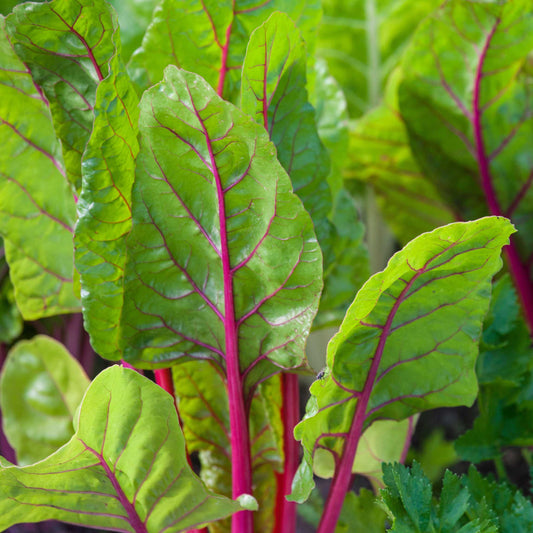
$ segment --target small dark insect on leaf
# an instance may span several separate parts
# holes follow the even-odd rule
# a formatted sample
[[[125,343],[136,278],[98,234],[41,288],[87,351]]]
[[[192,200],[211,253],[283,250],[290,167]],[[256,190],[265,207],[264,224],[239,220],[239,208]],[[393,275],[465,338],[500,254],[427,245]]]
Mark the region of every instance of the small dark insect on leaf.
[[[325,369],[321,370],[317,375],[317,379],[322,379],[325,375]]]

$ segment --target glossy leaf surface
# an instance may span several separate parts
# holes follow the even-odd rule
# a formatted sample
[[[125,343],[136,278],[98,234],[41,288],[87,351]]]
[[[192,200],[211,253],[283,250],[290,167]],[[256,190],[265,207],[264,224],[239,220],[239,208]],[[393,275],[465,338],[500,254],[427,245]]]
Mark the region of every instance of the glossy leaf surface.
[[[56,0],[49,3],[28,3],[17,6],[7,20],[7,26],[17,54],[28,67],[34,80],[42,89],[49,102],[56,132],[61,141],[67,176],[78,192],[81,186],[81,157],[92,128],[96,86],[107,74],[107,63],[114,53],[112,37],[117,28],[116,20],[107,3],[102,0]]]
[[[0,232],[4,238],[5,251],[19,309],[26,320],[32,320],[51,315],[79,310],[79,300],[74,296],[73,281],[73,253],[72,236],[75,219],[75,203],[69,186],[64,177],[59,143],[57,142],[46,102],[34,85],[27,69],[16,56],[5,33],[3,18],[0,23],[0,137],[2,147],[0,154]]]
[[[23,466],[43,459],[54,452],[71,438],[74,432],[73,421],[75,413],[89,384],[89,379],[79,364],[60,343],[49,337],[40,335],[28,341],[20,341],[10,350],[0,378],[0,403],[3,419],[3,427],[11,445],[15,450],[18,464]]]
[[[138,100],[119,54],[120,43],[115,42],[116,51],[109,65],[109,74],[98,86],[96,94],[94,127],[83,156],[82,175],[82,190],[77,207],[79,217],[75,233],[76,265],[81,277],[83,310],[86,329],[90,334],[93,347],[103,357],[116,360],[121,359],[121,351],[118,344],[118,324],[122,307],[124,266],[126,258],[126,237],[131,228],[131,190],[135,174],[135,161],[139,148],[137,139],[138,127]],[[118,39],[118,33],[113,38]]]
[[[507,219],[488,217],[474,222],[451,224],[419,236],[391,258],[386,269],[370,278],[356,296],[339,331],[328,345],[327,363],[329,370],[324,377],[313,384],[306,417],[295,429],[295,436],[302,441],[307,456],[295,485],[303,488],[310,469],[308,463],[319,448],[329,452],[338,466],[348,435],[356,450],[361,432],[375,420],[382,418],[400,420],[421,411],[435,407],[472,404],[477,394],[477,385],[474,368],[482,322],[490,300],[491,278],[501,267],[500,251],[514,229]]]
[[[187,464],[183,439],[172,398],[158,386],[134,371],[116,366],[101,373],[91,384],[84,397],[76,425],[76,432],[70,441],[47,459],[29,467],[3,466],[0,470],[0,528],[6,528],[16,523],[58,519],[108,530],[141,533],[180,532],[226,516],[241,509],[238,503],[208,492]]]
[[[144,89],[162,79],[164,68],[170,64],[198,73],[227,100],[234,102],[238,99],[241,76],[241,69],[250,35],[254,29],[260,25],[275,11],[285,12],[296,22],[308,44],[311,54],[314,48],[316,27],[320,17],[320,3],[315,0],[278,0],[266,2],[259,0],[241,0],[220,2],[191,0],[184,1],[165,0],[155,9],[153,21],[146,34],[141,47],[132,59],[131,68],[140,87]]]
[[[222,365],[228,357],[238,357],[246,389],[283,367],[297,367],[303,364],[305,337],[315,313],[321,284],[321,258],[310,218],[291,189],[290,180],[275,158],[275,149],[262,128],[229,103],[223,102],[199,76],[169,66],[165,81],[146,93],[141,103],[140,127],[143,141],[133,193],[133,229],[128,240],[124,312],[122,325],[126,359],[133,363],[148,366],[162,365],[186,357],[209,359]]]

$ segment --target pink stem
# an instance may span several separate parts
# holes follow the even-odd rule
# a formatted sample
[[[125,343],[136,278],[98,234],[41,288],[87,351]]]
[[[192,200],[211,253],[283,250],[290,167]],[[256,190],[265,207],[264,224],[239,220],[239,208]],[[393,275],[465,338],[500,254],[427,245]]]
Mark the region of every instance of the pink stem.
[[[284,427],[284,451],[285,459],[284,470],[282,474],[277,474],[277,483],[276,510],[275,525],[273,533],[294,533],[296,526],[296,517],[297,507],[295,502],[290,502],[286,500],[286,496],[290,494],[292,489],[292,482],[298,466],[299,454],[299,444],[294,438],[293,434],[294,428],[299,421],[299,392],[298,375],[285,373],[281,375],[282,385],[282,397],[283,401],[282,410],[282,416]]]
[[[499,23],[496,23],[487,37],[485,45],[481,52],[475,77],[473,96],[473,109],[472,120],[476,149],[476,154],[482,185],[490,213],[496,216],[505,216],[498,201],[490,170],[489,161],[485,148],[481,121],[482,109],[480,102],[481,82],[483,75],[483,64],[492,38]],[[532,337],[533,335],[533,282],[530,278],[526,267],[521,260],[516,247],[515,239],[511,235],[510,244],[504,248],[512,277],[516,286],[522,308]]]
[[[399,463],[404,464],[406,460],[409,449],[410,449],[411,443],[415,428],[414,417],[410,417],[408,420],[408,429],[402,452],[400,458]]]

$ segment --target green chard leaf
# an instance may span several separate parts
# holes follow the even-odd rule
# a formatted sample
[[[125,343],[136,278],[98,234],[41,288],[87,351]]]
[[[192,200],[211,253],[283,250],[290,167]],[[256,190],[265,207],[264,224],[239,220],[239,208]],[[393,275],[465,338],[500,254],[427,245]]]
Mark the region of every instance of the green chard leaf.
[[[49,103],[57,136],[61,141],[67,176],[78,192],[81,187],[81,158],[92,129],[96,87],[108,72],[107,63],[116,51],[112,36],[117,30],[116,16],[104,0],[55,0],[48,3],[27,3],[17,6],[7,20],[7,27],[17,54],[30,70],[34,81],[41,88]]]
[[[231,498],[232,489],[231,482],[232,469],[231,462],[230,421],[226,379],[220,368],[207,361],[190,361],[173,367],[172,372],[181,421],[189,453],[198,452],[201,464],[201,477],[208,489]],[[281,411],[280,399],[281,395],[279,376],[275,376],[260,385],[252,400],[250,415],[250,428],[254,495],[259,505],[259,510],[254,515],[254,529],[266,533],[272,530],[275,516],[276,482],[274,472],[282,470],[283,454]],[[231,525],[228,520],[210,525],[210,533],[231,532]]]
[[[92,383],[85,394],[75,425],[75,433],[71,440],[55,453],[37,464],[24,467],[2,465],[0,469],[0,528],[5,529],[16,523],[55,519],[114,531],[152,533],[185,531],[227,516],[243,508],[238,502],[210,493],[187,465],[183,435],[180,430],[173,399],[157,385],[130,369],[115,366],[103,371]]]
[[[128,260],[126,265],[124,306],[121,325],[125,359],[133,364],[148,367],[160,367],[190,357],[211,360],[224,368],[228,360],[237,358],[242,375],[243,390],[250,392],[255,384],[283,368],[295,368],[305,365],[304,349],[306,336],[315,314],[321,287],[321,256],[310,218],[291,189],[290,180],[275,158],[275,150],[263,129],[232,105],[221,100],[206,82],[197,75],[169,67],[164,81],[145,93],[141,105],[140,128],[143,140],[133,192],[133,228],[128,239]]]
[[[404,57],[404,79],[399,88],[400,110],[406,121],[413,152],[425,174],[436,184],[444,200],[465,220],[488,214],[508,217],[515,223],[518,230],[506,252],[509,258],[510,269],[521,294],[524,309],[531,329],[533,325],[533,283],[530,259],[533,248],[533,155],[531,148],[533,133],[532,94],[530,82],[523,71],[524,63],[533,49],[533,13],[530,0],[518,0],[511,2],[466,2],[450,0],[421,25]]]
[[[0,23],[0,55],[2,60],[0,70],[0,140],[2,147],[0,154],[0,233],[3,237],[6,256],[18,306],[25,320],[34,320],[45,316],[78,311],[80,303],[74,294],[73,281],[73,253],[72,236],[75,219],[75,201],[71,189],[64,177],[59,141],[55,137],[47,102],[33,83],[30,73],[16,55],[5,32],[5,23],[2,17]]]
[[[320,2],[316,0],[280,0],[265,2],[261,0],[239,0],[233,1],[163,0],[157,7],[140,49],[135,53],[130,64],[130,69],[140,88],[144,89],[161,80],[165,66],[170,64],[198,73],[227,100],[234,102],[238,99],[242,64],[249,38],[253,30],[259,26],[275,11],[285,12],[295,21],[306,39],[311,56],[314,49],[316,28],[321,14]]]
[[[25,465],[34,463],[48,456],[69,440],[74,432],[73,423],[74,415],[89,384],[89,380],[79,363],[71,356],[64,346],[50,337],[39,335],[31,340],[18,342],[10,351],[4,365],[0,379],[0,406],[2,411],[4,431],[16,453],[18,465]]]
[[[358,117],[379,103],[387,78],[400,60],[402,54],[415,29],[422,19],[440,4],[441,0],[360,0],[346,2],[342,0],[323,0],[324,16],[320,29],[317,47],[317,55],[327,60],[331,73],[339,82],[346,96],[351,117]]]
[[[333,224],[328,218],[333,208],[330,189],[327,179],[330,172],[330,163],[327,151],[320,139],[315,122],[315,111],[308,101],[306,86],[306,46],[292,20],[285,13],[275,13],[261,26],[252,33],[243,65],[241,91],[241,108],[265,128],[277,149],[278,159],[290,176],[295,191],[312,217],[324,256],[325,270],[325,289],[316,325],[324,326],[339,323],[346,310],[348,299],[358,290],[368,273],[366,251],[362,243],[362,226],[358,223],[354,204],[341,192],[334,215]]]
[[[77,207],[79,217],[75,232],[76,266],[81,276],[83,312],[86,330],[90,333],[92,346],[102,357],[117,360],[122,358],[118,340],[118,324],[122,307],[124,266],[126,259],[126,237],[131,228],[131,190],[135,175],[135,159],[139,150],[137,138],[138,128],[138,99],[120,58],[120,44],[116,32],[113,37],[116,50],[109,64],[109,75],[98,84],[94,109],[94,127],[83,155],[82,172],[82,190]]]
[[[471,405],[476,398],[477,386],[474,368],[482,322],[489,305],[492,277],[501,267],[500,251],[514,229],[507,219],[488,217],[472,222],[451,224],[419,236],[392,257],[386,269],[370,278],[356,296],[339,331],[328,344],[326,375],[312,385],[306,418],[295,428],[295,436],[304,446],[304,460],[295,481],[295,498],[304,499],[312,484],[311,465],[317,450],[330,453],[338,469],[340,460],[345,468],[351,469],[361,434],[373,421],[381,418],[400,420],[424,410],[442,406]],[[349,435],[353,448],[348,456],[344,450]]]
[[[434,184],[424,175],[412,154],[404,121],[398,108],[397,94],[402,75],[398,68],[389,78],[384,97],[384,103],[366,114],[351,125],[349,151],[349,164],[345,176],[349,180],[354,179],[368,183],[374,190],[379,208],[398,240],[404,244],[422,233],[454,221],[456,217],[444,203]]]
[[[6,261],[3,241],[0,236],[0,343],[9,343],[19,336],[22,331],[23,323],[21,315],[16,305],[13,286],[9,276],[9,268]]]

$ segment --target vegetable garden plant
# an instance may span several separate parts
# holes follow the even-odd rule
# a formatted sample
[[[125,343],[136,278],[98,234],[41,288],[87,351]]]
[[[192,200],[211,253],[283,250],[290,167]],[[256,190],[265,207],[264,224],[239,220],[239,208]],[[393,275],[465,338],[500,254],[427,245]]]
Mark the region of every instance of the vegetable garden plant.
[[[533,507],[527,496],[505,481],[483,476],[472,466],[462,477],[448,471],[434,488],[418,462],[404,466],[419,413],[439,407],[479,406],[474,426],[455,442],[457,456],[472,463],[493,460],[500,478],[505,478],[504,450],[518,446],[526,464],[533,441],[533,60],[533,10],[530,1],[408,0],[325,2],[314,0],[146,0],[57,0],[17,5],[0,23],[0,231],[3,241],[1,340],[11,346],[1,374],[0,395],[4,430],[17,459],[4,444],[0,467],[0,528],[51,519],[111,531],[135,532],[288,533],[296,531],[297,503],[319,532],[533,532]],[[363,209],[370,189],[402,248],[390,258],[386,268],[370,277],[358,207]],[[305,416],[300,420],[298,378],[312,373],[304,352],[311,329],[338,328],[327,348],[326,365],[311,386]],[[87,334],[97,355],[114,363],[90,381],[79,362],[87,365]],[[355,473],[366,473],[375,491],[350,491]],[[324,504],[313,477],[332,478]],[[62,330],[70,352],[57,339]],[[68,315],[63,323],[50,317]]]

